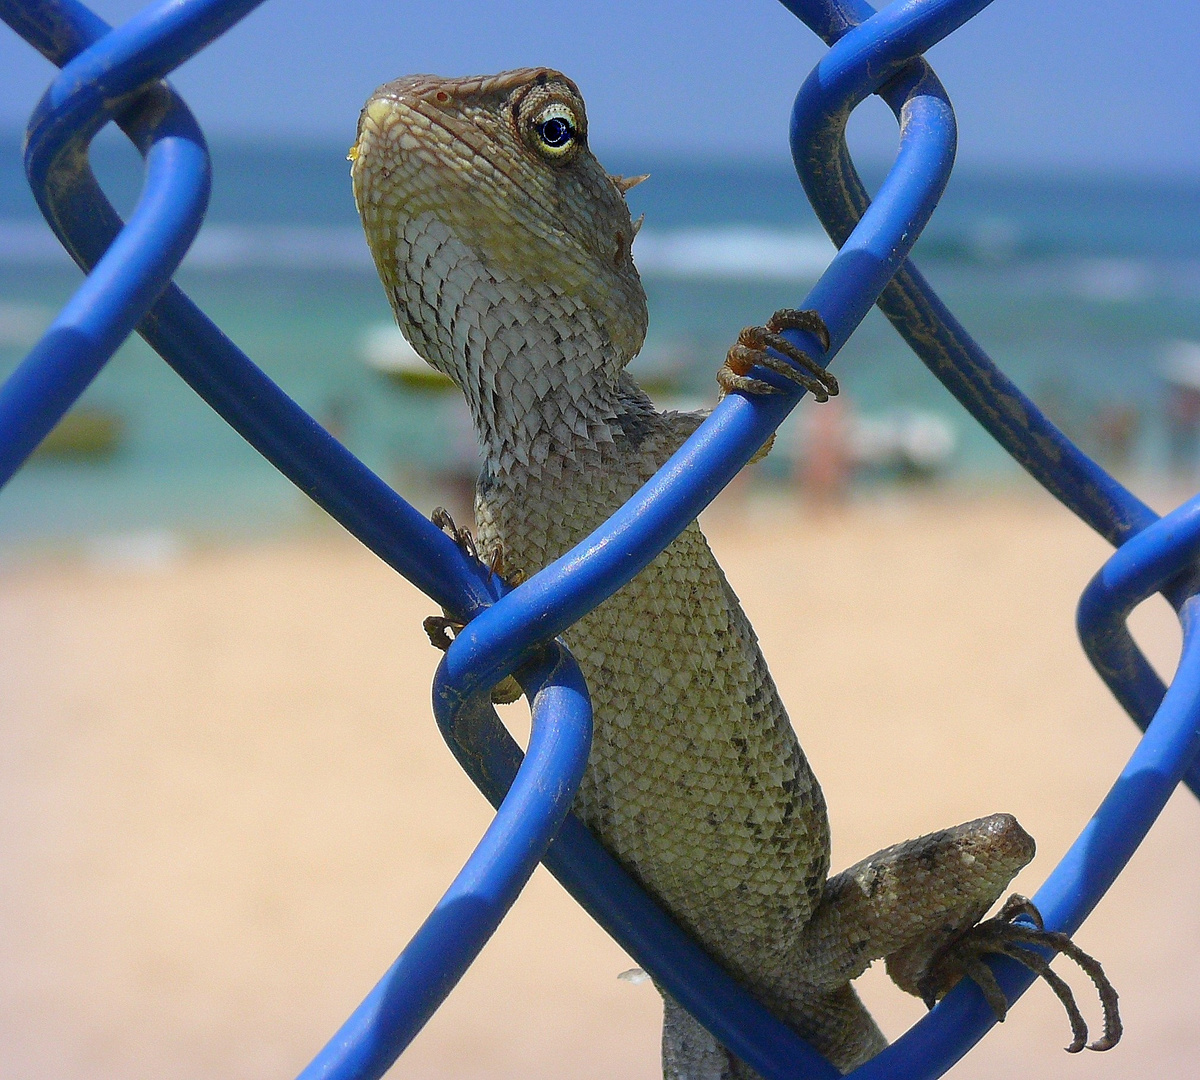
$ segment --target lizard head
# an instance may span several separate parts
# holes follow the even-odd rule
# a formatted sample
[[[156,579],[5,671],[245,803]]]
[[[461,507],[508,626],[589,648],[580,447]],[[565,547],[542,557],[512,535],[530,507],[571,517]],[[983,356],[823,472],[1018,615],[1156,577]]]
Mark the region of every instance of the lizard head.
[[[632,183],[607,174],[588,147],[586,108],[574,82],[550,69],[525,69],[489,76],[450,79],[420,74],[399,79],[378,88],[362,111],[351,156],[354,192],[370,248],[401,328],[420,354],[468,389],[472,367],[502,368],[513,355],[542,368],[585,363],[609,369],[612,382],[641,346],[647,326],[646,298],[630,254],[635,228],[622,194]],[[484,342],[508,338],[506,354],[483,358]],[[556,339],[573,358],[554,357]]]

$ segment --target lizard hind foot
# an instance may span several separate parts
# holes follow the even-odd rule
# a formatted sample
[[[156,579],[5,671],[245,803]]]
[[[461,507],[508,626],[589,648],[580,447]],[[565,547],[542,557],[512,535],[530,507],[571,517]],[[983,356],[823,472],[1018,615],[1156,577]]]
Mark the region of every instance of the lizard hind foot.
[[[1073,1038],[1066,1051],[1076,1053],[1085,1048],[1103,1052],[1116,1045],[1122,1034],[1117,993],[1098,962],[1074,943],[1067,934],[1046,930],[1036,907],[1025,897],[1013,893],[995,917],[975,924],[962,935],[948,943],[933,956],[917,987],[930,1008],[964,976],[975,981],[999,1021],[1005,1020],[1008,1003],[991,970],[982,958],[989,953],[1007,956],[1021,963],[1043,979],[1063,1004],[1071,1024]],[[1053,971],[1039,949],[1067,956],[1086,973],[1097,989],[1104,1012],[1104,1034],[1088,1045],[1088,1029],[1068,984]],[[1026,916],[1034,925],[1014,922],[1020,916]]]
[[[745,327],[728,353],[724,364],[716,375],[723,395],[735,390],[757,395],[781,393],[780,389],[768,382],[752,377],[749,373],[754,366],[763,367],[792,381],[811,393],[821,403],[840,392],[836,378],[806,352],[782,336],[783,330],[798,329],[814,334],[826,352],[829,348],[830,338],[826,327],[818,312],[782,309],[774,313],[765,326]]]

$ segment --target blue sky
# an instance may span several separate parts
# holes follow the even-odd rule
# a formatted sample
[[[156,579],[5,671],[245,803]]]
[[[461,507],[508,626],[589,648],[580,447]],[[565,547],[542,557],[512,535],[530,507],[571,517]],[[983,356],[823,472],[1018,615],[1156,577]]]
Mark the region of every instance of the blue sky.
[[[786,121],[794,93],[824,48],[811,33],[774,0],[442,0],[271,0],[173,77],[210,135],[330,137],[350,142],[359,105],[376,84],[415,70],[459,75],[533,64],[556,66],[576,78],[589,102],[593,142],[600,149],[784,157]],[[1200,174],[1200,5],[1192,0],[999,0],[929,55],[955,102],[960,120],[960,162],[973,165]],[[53,69],[5,28],[0,26],[0,126],[21,128]],[[857,153],[877,160],[889,157],[896,126],[876,101],[858,111],[852,129]],[[103,0],[93,6],[110,21],[121,21],[141,5],[126,0]]]

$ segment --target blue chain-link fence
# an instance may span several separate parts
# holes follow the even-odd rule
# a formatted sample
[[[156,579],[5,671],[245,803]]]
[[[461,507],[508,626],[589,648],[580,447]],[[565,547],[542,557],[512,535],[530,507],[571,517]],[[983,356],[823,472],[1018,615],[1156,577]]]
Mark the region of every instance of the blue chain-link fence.
[[[615,862],[568,810],[589,754],[591,714],[587,690],[570,655],[552,639],[643,569],[739,470],[794,406],[799,396],[729,397],[666,466],[594,536],[510,593],[328,434],[224,336],[171,281],[206,212],[210,175],[205,139],[184,103],[162,79],[254,8],[262,0],[163,0],[115,30],[73,0],[0,0],[0,18],[62,70],[29,121],[26,159],[28,179],[46,220],[88,277],[0,392],[0,483],[6,483],[134,329],[249,443],[395,570],[469,624],[453,643],[435,678],[437,722],[463,767],[497,808],[497,815],[463,870],[391,969],[301,1076],[359,1080],[381,1076],[444,999],[504,916],[539,860],[652,976],[737,1054],[770,1080],[835,1077],[837,1072],[726,975]],[[1078,624],[1085,651],[1144,736],[1112,790],[1034,898],[1051,929],[1074,932],[1116,878],[1181,779],[1200,795],[1200,639],[1195,633],[1200,497],[1161,519],[1082,453],[996,368],[906,258],[944,190],[955,154],[955,119],[943,88],[920,54],[984,8],[990,0],[900,0],[878,14],[862,0],[783,0],[831,48],[798,92],[790,137],[796,167],[818,215],[840,251],[801,306],[818,309],[831,331],[833,356],[876,302],[920,358],[997,441],[1060,501],[1118,548],[1080,599]],[[966,981],[909,1031],[854,1076],[933,1078],[948,1069],[988,1030],[995,1018],[973,983]],[[850,161],[844,135],[851,111],[872,92],[882,96],[902,124],[898,157],[873,200],[869,199]],[[128,223],[123,223],[93,178],[86,155],[91,138],[113,120],[146,158],[144,190]],[[1183,625],[1183,651],[1172,686],[1165,688],[1125,629],[1128,612],[1156,591],[1165,594]],[[529,751],[523,756],[488,702],[488,688],[514,670],[533,705]],[[992,965],[1011,1000],[1034,978],[1002,957]]]

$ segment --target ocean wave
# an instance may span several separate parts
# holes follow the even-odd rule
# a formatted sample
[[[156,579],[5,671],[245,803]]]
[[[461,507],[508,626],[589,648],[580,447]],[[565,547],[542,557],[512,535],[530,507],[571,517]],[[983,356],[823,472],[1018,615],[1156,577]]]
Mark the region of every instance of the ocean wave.
[[[696,227],[665,230],[644,229],[634,241],[633,256],[639,271],[648,276],[717,280],[813,282],[824,272],[836,251],[830,241],[817,231],[740,225]],[[190,271],[217,272],[248,270],[372,272],[373,262],[359,226],[215,223],[204,225],[182,264]],[[1044,256],[988,260],[982,269],[1002,271],[1011,280],[1053,295],[1068,295],[1094,302],[1125,303],[1160,297],[1194,298],[1200,294],[1200,260],[1118,256]],[[45,223],[24,219],[0,219],[0,267],[69,266],[69,258]],[[28,338],[28,318],[11,311],[0,311],[0,344]],[[943,262],[936,248],[924,260],[935,265]]]
[[[1095,256],[1051,259],[1018,263],[1005,268],[1007,279],[1027,293],[1038,292],[1049,297],[1068,297],[1094,304],[1121,305],[1168,299],[1192,302],[1200,298],[1200,259],[1141,258],[1124,256]]]
[[[39,221],[0,219],[0,266],[71,265],[71,260],[47,226]]]
[[[680,277],[776,280],[816,280],[834,255],[833,245],[817,232],[738,226],[641,232],[634,243],[634,258],[641,273]],[[359,226],[248,225],[218,224],[204,225],[182,264],[188,269],[216,271],[239,269],[370,270],[373,264]],[[69,260],[48,228],[40,222],[0,219],[0,265],[64,265]]]
[[[783,230],[744,226],[729,226],[662,231],[643,230],[634,242],[633,255],[639,271],[645,274],[684,277],[814,281],[827,267],[836,250],[824,235],[813,231]]]
[[[1147,260],[1108,257],[1104,258],[1088,258],[1075,261],[1072,267],[1071,290],[1083,299],[1102,302],[1132,302],[1148,299],[1162,289],[1155,268]]]
[[[634,259],[641,273],[679,276],[814,280],[821,274],[834,254],[834,247],[823,235],[813,232],[782,231],[759,228],[733,227],[678,230],[667,232],[646,231],[639,235],[634,245]],[[184,264],[193,269],[217,269],[252,266],[303,269],[371,269],[373,264],[360,227],[246,226],[211,225],[201,231]]]
[[[190,269],[214,270],[244,268],[277,268],[307,270],[335,269],[369,270],[374,266],[361,229],[357,226],[251,226],[215,224],[203,228],[185,258],[184,266]]]
[[[35,343],[50,323],[54,315],[54,311],[48,307],[20,302],[11,302],[0,298],[0,347],[27,348]]]
[[[208,224],[202,228],[184,260],[184,267],[197,270],[263,269],[269,268],[303,270],[370,270],[373,264],[361,230],[358,226],[321,226]],[[0,220],[0,266],[67,265],[71,261],[47,226],[39,221]]]

